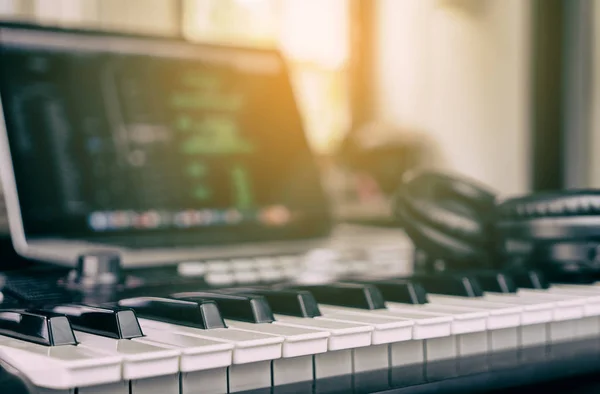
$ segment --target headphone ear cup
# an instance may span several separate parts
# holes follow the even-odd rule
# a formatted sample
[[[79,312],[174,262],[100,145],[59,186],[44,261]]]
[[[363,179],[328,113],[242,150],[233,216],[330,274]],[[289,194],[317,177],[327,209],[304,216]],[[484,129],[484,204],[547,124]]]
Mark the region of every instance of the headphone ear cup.
[[[394,199],[395,216],[399,220],[416,247],[431,259],[444,261],[453,268],[468,268],[474,265],[488,265],[491,261],[489,218],[493,216],[495,198],[492,193],[459,179],[453,184],[453,178],[443,174],[427,172],[413,176],[400,187]]]
[[[540,193],[508,199],[498,205],[497,232],[503,241],[501,252],[506,261],[516,260],[527,266],[537,268],[546,274],[553,281],[581,282],[598,279],[600,274],[600,191],[596,190],[568,190],[563,191]],[[519,245],[529,245],[524,248]]]
[[[481,211],[488,213],[494,209],[496,205],[496,194],[489,189],[470,180],[437,172],[423,172],[406,178],[405,186],[419,190],[422,195],[426,195],[439,201],[456,201],[477,211]]]
[[[400,221],[407,234],[412,240],[416,248],[422,251],[430,258],[435,260],[438,259],[453,263],[454,269],[457,263],[467,265],[475,261],[487,261],[487,252],[484,247],[478,245],[474,245],[456,236],[452,232],[440,230],[426,221],[424,221],[414,214],[402,204],[397,204],[395,211],[396,218]],[[424,210],[428,206],[433,206],[427,203],[422,203]]]

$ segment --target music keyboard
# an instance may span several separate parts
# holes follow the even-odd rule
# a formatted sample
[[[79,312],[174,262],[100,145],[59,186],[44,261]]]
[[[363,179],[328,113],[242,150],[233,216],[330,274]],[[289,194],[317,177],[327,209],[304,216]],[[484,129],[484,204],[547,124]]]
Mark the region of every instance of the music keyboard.
[[[5,288],[6,309],[0,313],[0,359],[18,369],[42,394],[107,393],[202,393],[369,392],[430,390],[443,391],[438,382],[458,382],[462,379],[473,391],[478,386],[467,381],[509,375],[517,385],[520,373],[532,380],[590,371],[600,359],[599,285],[554,285],[546,289],[521,288],[507,293],[484,291],[474,296],[460,295],[454,290],[404,278],[402,273],[388,269],[385,282],[363,269],[360,282],[340,275],[342,260],[329,262],[327,274],[334,273],[340,280],[328,283],[265,281],[262,271],[295,272],[298,278],[306,278],[316,263],[304,257],[285,256],[229,261],[186,263],[187,269],[196,266],[197,283],[195,291],[188,275],[184,293],[178,285],[150,286],[146,292],[135,288],[135,298],[123,290],[114,301],[91,307],[67,302],[50,307],[37,295],[28,302],[24,276]],[[20,315],[38,311],[38,329],[49,313],[67,317],[73,331],[73,342],[52,344],[53,328],[32,330],[19,323]],[[206,272],[231,273],[234,268],[253,272],[244,281],[220,286],[206,283]],[[354,275],[361,265],[353,261]],[[510,382],[497,380],[499,386]]]

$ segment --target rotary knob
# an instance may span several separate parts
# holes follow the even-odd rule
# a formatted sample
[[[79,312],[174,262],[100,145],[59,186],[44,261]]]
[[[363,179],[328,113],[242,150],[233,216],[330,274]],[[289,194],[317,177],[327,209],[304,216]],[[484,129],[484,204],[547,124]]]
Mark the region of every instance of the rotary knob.
[[[90,253],[79,256],[76,268],[69,273],[69,283],[71,286],[88,288],[91,287],[116,285],[122,282],[123,278],[121,270],[121,258],[117,252],[100,252]]]

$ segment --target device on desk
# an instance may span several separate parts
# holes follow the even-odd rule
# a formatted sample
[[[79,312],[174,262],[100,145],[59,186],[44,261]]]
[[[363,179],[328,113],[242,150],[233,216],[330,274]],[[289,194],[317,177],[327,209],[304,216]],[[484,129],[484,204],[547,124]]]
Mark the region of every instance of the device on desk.
[[[181,41],[46,30],[5,26],[0,29],[0,89],[3,110],[0,114],[2,177],[10,218],[11,236],[18,252],[28,257],[72,265],[83,251],[119,246],[124,264],[152,264],[196,257],[231,256],[230,244],[247,244],[237,249],[243,257],[257,252],[306,250],[309,241],[321,239],[330,232],[329,212],[305,138],[285,63],[276,51],[187,44]]]
[[[357,392],[469,392],[596,369],[599,343],[600,286],[550,285],[541,274],[526,269],[524,276],[502,271],[411,273],[410,244],[402,231],[391,229],[357,229],[344,233],[332,232],[327,205],[303,134],[285,67],[277,52],[191,45],[177,41],[4,25],[0,29],[0,91],[3,108],[1,168],[14,244],[23,255],[72,267],[44,265],[4,273],[0,314],[0,383],[14,392],[65,394]],[[443,234],[486,244],[486,235],[473,236],[472,224],[437,224],[438,214],[456,221],[434,204],[419,218],[443,228]],[[416,231],[406,226],[416,246],[445,265],[456,261],[431,230]],[[447,180],[448,191],[469,189],[456,181]],[[311,238],[323,241],[327,248],[309,249]]]

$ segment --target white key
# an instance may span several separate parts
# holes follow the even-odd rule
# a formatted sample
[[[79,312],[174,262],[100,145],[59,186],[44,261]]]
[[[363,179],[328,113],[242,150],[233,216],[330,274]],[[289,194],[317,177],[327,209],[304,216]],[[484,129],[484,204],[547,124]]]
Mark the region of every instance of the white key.
[[[428,295],[429,302],[442,308],[448,306],[457,306],[467,308],[474,310],[484,311],[488,313],[486,325],[488,330],[487,337],[488,352],[492,357],[507,352],[511,353],[512,361],[516,362],[517,352],[520,346],[520,334],[519,329],[524,311],[522,307],[518,305],[486,301],[479,298],[471,298],[455,296],[437,295]],[[490,359],[492,366],[499,365],[494,357]]]
[[[182,394],[194,393],[199,381],[204,393],[220,393],[227,390],[227,368],[232,364],[233,344],[220,342],[197,337],[173,333],[163,330],[144,328],[144,337],[133,340],[159,346],[163,346],[178,350],[180,354],[181,390]]]
[[[518,331],[519,339],[519,345],[523,352],[524,357],[528,357],[525,352],[528,348],[542,348],[551,343],[550,336],[551,325],[554,320],[555,309],[560,308],[556,303],[529,297],[523,294],[507,293],[486,293],[483,298],[493,302],[500,302],[513,305],[518,305],[524,309],[521,315],[521,324]],[[541,349],[542,356],[545,352]]]
[[[368,346],[371,344],[371,335],[373,328],[366,324],[352,323],[342,322],[312,318],[304,318],[275,314],[276,321],[272,324],[291,326],[314,329],[329,333],[328,348],[329,351],[334,351],[359,347]]]
[[[414,322],[406,319],[391,320],[391,319],[374,316],[355,315],[341,312],[324,313],[323,316],[314,318],[316,319],[331,320],[350,323],[369,324],[373,329],[371,339],[371,346],[359,348],[353,350],[353,372],[358,373],[385,369],[389,368],[389,353],[390,343],[406,341],[411,339]]]
[[[455,335],[485,331],[486,327],[487,319],[490,314],[485,311],[455,309],[450,306],[446,307],[442,307],[435,305],[423,304],[425,305],[414,305],[390,302],[386,302],[386,306],[390,311],[397,312],[407,312],[421,314],[424,316],[452,316],[451,333]]]
[[[384,318],[395,322],[408,320],[413,322],[412,331],[412,340],[407,342],[417,342],[415,346],[401,342],[391,343],[389,350],[390,356],[388,360],[391,368],[395,368],[400,366],[413,365],[411,362],[423,362],[422,360],[440,361],[450,357],[456,357],[456,343],[455,338],[451,333],[452,317],[448,316],[429,316],[421,314],[404,311],[394,311],[387,309],[368,310],[319,304],[319,309],[326,315],[333,313],[344,313],[357,316],[363,316],[368,319],[375,318]],[[435,338],[438,346],[427,346],[427,343]],[[408,346],[412,353],[410,357],[402,353],[407,349]],[[447,354],[446,350],[452,348],[452,354]],[[429,350],[428,359],[424,354]]]
[[[312,329],[274,324],[267,323],[263,324],[256,324],[231,320],[225,320],[228,327],[242,330],[246,330],[284,338],[282,349],[282,359],[273,360],[273,385],[278,386],[301,382],[312,381],[313,377],[313,361],[312,356],[318,354],[325,353],[328,348],[328,344],[329,332]],[[291,367],[295,369],[295,373],[289,374],[286,369]],[[295,359],[291,361],[288,359]]]
[[[284,338],[276,337],[259,333],[227,328],[210,329],[206,330],[146,319],[138,319],[143,332],[147,329],[164,330],[174,333],[203,338],[234,345],[233,356],[233,364],[241,364],[276,359],[281,357],[282,353],[282,345]]]
[[[412,311],[416,313],[421,313],[425,316],[450,316],[453,318],[451,330],[456,342],[456,356],[462,358],[483,355],[487,354],[491,350],[488,339],[487,330],[487,324],[489,317],[489,313],[484,310],[479,310],[450,306],[441,306],[429,304],[415,305],[396,303],[386,303],[386,306],[393,311]],[[427,346],[439,348],[434,341],[428,341]],[[452,344],[453,339],[449,339],[444,342]],[[446,352],[445,357],[449,357],[450,353]],[[430,350],[428,354],[432,354]]]
[[[477,310],[484,310],[489,313],[487,325],[488,330],[501,329],[511,327],[517,327],[521,325],[521,317],[524,309],[521,306],[495,302],[486,301],[479,298],[472,298],[454,296],[436,295],[428,295],[429,300],[432,305],[439,305],[440,307],[449,306],[454,306],[470,308]]]
[[[427,339],[429,338],[451,336],[451,331],[452,317],[444,316],[425,316],[408,312],[396,312],[388,310],[362,310],[353,308],[325,305],[320,304],[319,307],[322,313],[344,313],[356,315],[360,315],[377,317],[391,319],[396,321],[401,320],[409,320],[413,321],[413,328],[412,339]]]
[[[555,321],[564,320],[570,320],[582,318],[584,315],[586,301],[584,297],[556,294],[554,294],[545,290],[529,289],[520,289],[516,294],[525,296],[534,299],[553,302],[556,304],[554,318]]]
[[[330,334],[328,332],[312,329],[268,323],[262,324],[256,324],[231,320],[224,321],[228,327],[246,331],[258,332],[267,335],[271,335],[285,339],[282,345],[282,357],[286,358],[317,354],[326,352],[328,347],[328,339]]]
[[[285,338],[231,328],[205,330],[145,319],[138,319],[143,330],[152,329],[163,330],[185,335],[213,340],[234,345],[233,356],[233,362],[228,371],[228,379],[230,392],[235,392],[271,387],[271,361],[282,357],[282,344]]]
[[[35,344],[11,338],[0,336],[0,358],[6,361],[22,373],[35,385],[46,389],[61,390],[67,390],[79,387],[89,387],[122,382],[122,357],[106,355],[83,347],[69,345],[50,347]]]
[[[496,302],[520,306],[523,310],[521,317],[521,324],[524,325],[547,323],[553,320],[554,310],[557,306],[554,302],[541,300],[538,298],[530,298],[525,295],[516,293],[485,293],[483,297],[484,301]]]
[[[412,339],[412,334],[414,323],[412,320],[399,318],[394,320],[384,317],[359,315],[346,313],[342,311],[338,312],[333,311],[325,312],[322,311],[322,316],[314,319],[332,320],[350,323],[366,324],[373,327],[371,338],[371,345],[377,345],[403,341]]]
[[[146,327],[144,330],[144,337],[133,339],[133,341],[174,349],[180,353],[180,363],[179,367],[181,372],[189,372],[224,367],[228,367],[232,362],[234,345],[230,343],[225,343],[218,341],[184,335]]]
[[[549,288],[549,293],[554,294],[585,298],[584,316],[600,316],[600,290],[595,289],[583,286],[563,286],[557,285]]]
[[[371,344],[371,334],[374,328],[370,326],[371,325],[313,318],[302,318],[275,314],[276,322],[273,324],[315,329],[329,333],[328,348],[328,352],[315,355],[314,360],[314,375],[316,379],[323,379],[352,374],[353,370],[352,365],[352,349],[366,347]]]
[[[122,357],[122,379],[127,380],[135,380],[166,375],[173,375],[179,373],[179,351],[169,349],[131,340],[109,338],[77,331],[74,331],[75,335],[80,347],[84,347],[97,352]]]
[[[554,344],[573,340],[578,337],[577,326],[577,322],[585,316],[586,306],[586,299],[583,297],[551,293],[545,290],[527,289],[520,289],[517,294],[523,296],[536,300],[554,302],[555,305],[553,317],[553,322],[549,323],[548,328],[548,336],[550,343]]]

